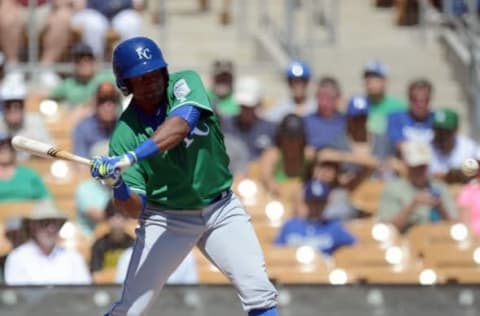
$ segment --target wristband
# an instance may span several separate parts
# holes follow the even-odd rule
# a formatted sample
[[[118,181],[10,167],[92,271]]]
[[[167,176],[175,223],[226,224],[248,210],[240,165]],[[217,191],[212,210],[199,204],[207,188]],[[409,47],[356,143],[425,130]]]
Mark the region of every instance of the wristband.
[[[126,155],[130,154],[128,158],[133,158],[132,161],[135,162],[143,159],[148,158],[159,153],[161,151],[160,150],[157,144],[151,139],[147,139],[147,140],[138,146],[133,152],[130,152]]]
[[[130,188],[128,186],[122,179],[120,179],[118,184],[116,184],[113,188],[113,194],[114,198],[120,200],[120,201],[124,201],[128,200],[131,196]]]

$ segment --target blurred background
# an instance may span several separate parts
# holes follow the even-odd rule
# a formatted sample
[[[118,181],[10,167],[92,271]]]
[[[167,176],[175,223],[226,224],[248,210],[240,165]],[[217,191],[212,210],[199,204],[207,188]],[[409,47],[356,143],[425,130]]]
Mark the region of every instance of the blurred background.
[[[119,116],[130,100],[117,90],[111,66],[111,51],[120,40],[139,35],[151,36],[163,50],[170,72],[191,69],[200,73],[223,129],[235,179],[233,188],[245,204],[265,254],[268,273],[279,289],[280,315],[476,315],[480,313],[480,176],[464,176],[460,167],[467,157],[480,161],[480,116],[479,19],[480,1],[474,0],[136,0],[0,0],[0,315],[90,315],[102,313],[120,294],[135,235],[136,222],[126,218],[112,205],[110,192],[90,176],[88,168],[65,162],[33,157],[10,147],[11,136],[21,135],[44,141],[86,157],[108,154],[108,142]],[[229,281],[195,248],[173,275],[153,310],[170,315],[244,315]]]

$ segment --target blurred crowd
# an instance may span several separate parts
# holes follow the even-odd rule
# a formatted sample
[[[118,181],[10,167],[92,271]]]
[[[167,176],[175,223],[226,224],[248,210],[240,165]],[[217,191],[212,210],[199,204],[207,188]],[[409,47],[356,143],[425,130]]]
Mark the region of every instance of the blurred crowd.
[[[283,203],[286,215],[279,222],[270,245],[297,247],[310,245],[323,256],[330,257],[340,248],[356,244],[359,237],[348,229],[348,223],[359,218],[387,223],[401,234],[406,234],[414,225],[439,222],[463,222],[476,237],[480,236],[480,191],[479,177],[467,178],[459,169],[466,158],[480,159],[480,149],[474,140],[461,133],[461,122],[455,104],[432,104],[435,88],[428,76],[410,79],[403,95],[392,95],[388,90],[390,66],[379,60],[370,60],[357,75],[363,82],[363,90],[354,95],[344,95],[342,84],[335,76],[322,74],[302,60],[291,61],[283,73],[285,101],[266,95],[264,83],[254,75],[238,75],[233,61],[220,59],[213,62],[209,76],[208,94],[223,129],[225,143],[237,184],[249,180],[254,181],[265,198]],[[56,117],[61,117],[60,125],[69,131],[70,149],[79,156],[90,157],[108,154],[108,142],[126,100],[117,90],[113,73],[99,69],[96,62],[106,56],[107,31],[114,30],[120,39],[139,34],[143,1],[115,1],[117,8],[107,5],[114,1],[67,1],[39,1],[37,21],[43,47],[41,61],[46,88],[40,97],[31,98],[25,78],[16,71],[9,72],[21,58],[27,1],[2,0],[0,6],[0,210],[25,202],[34,204],[25,217],[9,215],[2,225],[8,247],[0,260],[1,277],[7,285],[39,284],[88,284],[103,277],[119,282],[123,280],[132,249],[135,223],[123,216],[111,202],[111,194],[101,183],[88,177],[88,168],[77,166],[74,173],[79,180],[75,185],[73,210],[60,210],[46,179],[30,162],[40,159],[14,150],[10,141],[13,136],[22,135],[50,143],[58,142],[48,123]],[[172,283],[198,283],[197,263],[191,253],[171,278]],[[62,58],[72,61],[74,73],[61,78],[47,67]],[[73,226],[86,244],[73,246],[63,243],[62,239]],[[374,207],[366,207],[354,198],[369,190],[370,183],[382,183],[368,194]],[[72,26],[80,30],[81,39],[72,44],[64,32]]]

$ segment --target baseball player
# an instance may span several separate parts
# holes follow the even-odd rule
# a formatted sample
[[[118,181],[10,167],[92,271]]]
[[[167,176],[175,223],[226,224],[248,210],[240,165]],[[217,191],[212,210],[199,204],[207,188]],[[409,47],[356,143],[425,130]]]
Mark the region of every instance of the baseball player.
[[[107,315],[145,315],[169,276],[195,245],[230,279],[237,291],[244,309],[251,316],[278,316],[276,305],[277,292],[267,277],[263,255],[248,216],[242,204],[231,190],[232,176],[228,168],[229,159],[226,153],[222,135],[217,118],[213,113],[204,87],[197,73],[190,71],[169,73],[160,49],[151,39],[144,37],[135,37],[122,42],[114,49],[113,64],[118,86],[124,94],[133,94],[132,101],[122,115],[110,141],[110,157],[97,157],[92,160],[91,175],[102,180],[112,186],[115,204],[131,217],[138,218],[140,223],[121,299],[113,305]]]

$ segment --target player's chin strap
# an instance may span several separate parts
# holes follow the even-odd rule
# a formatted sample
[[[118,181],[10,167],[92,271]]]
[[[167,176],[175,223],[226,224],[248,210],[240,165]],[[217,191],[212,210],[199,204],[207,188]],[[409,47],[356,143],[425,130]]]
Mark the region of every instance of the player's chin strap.
[[[248,316],[277,316],[279,315],[275,306],[271,308],[265,309],[255,309],[248,312]]]

